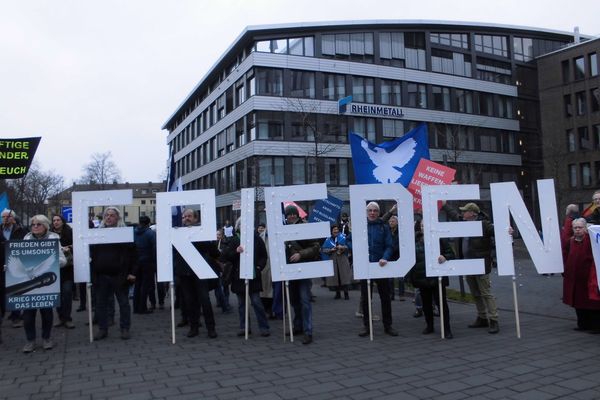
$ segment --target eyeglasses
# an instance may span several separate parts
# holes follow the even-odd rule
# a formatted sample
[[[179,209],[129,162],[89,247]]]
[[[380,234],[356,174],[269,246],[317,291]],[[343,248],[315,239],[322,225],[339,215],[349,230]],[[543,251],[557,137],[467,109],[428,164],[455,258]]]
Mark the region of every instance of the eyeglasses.
[[[34,227],[43,226],[43,224],[39,223],[33,223],[32,222],[31,227]]]

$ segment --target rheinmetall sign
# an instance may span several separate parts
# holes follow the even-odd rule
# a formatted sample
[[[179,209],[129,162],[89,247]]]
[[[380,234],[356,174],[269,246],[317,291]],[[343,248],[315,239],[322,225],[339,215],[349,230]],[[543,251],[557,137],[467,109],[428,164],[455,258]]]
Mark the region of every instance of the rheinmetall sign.
[[[404,114],[402,108],[398,107],[364,104],[354,104],[352,96],[348,96],[338,101],[338,113],[341,115],[357,115],[379,117],[403,118]]]

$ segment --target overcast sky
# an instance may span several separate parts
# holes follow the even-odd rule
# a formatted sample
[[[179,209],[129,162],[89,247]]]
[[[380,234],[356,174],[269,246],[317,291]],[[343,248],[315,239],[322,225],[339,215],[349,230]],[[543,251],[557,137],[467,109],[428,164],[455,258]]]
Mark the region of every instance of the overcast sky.
[[[247,25],[366,19],[413,19],[482,22],[527,26],[571,32],[578,25],[582,34],[600,35],[600,0],[584,0],[572,3],[561,0],[448,1],[362,0],[327,1],[285,0],[232,0],[204,1],[108,0],[98,1],[72,0],[24,1],[0,0],[0,138],[41,136],[42,140],[35,157],[44,170],[52,170],[64,176],[67,186],[82,175],[82,166],[89,161],[92,153],[111,151],[125,182],[158,181],[163,177],[167,162],[166,131],[161,130],[162,125],[223,52]]]

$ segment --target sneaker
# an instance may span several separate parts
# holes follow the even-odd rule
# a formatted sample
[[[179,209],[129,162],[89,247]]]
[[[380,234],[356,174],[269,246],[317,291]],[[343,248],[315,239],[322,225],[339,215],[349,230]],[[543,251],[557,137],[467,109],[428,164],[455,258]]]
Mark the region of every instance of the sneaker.
[[[24,354],[25,353],[30,353],[34,351],[35,349],[35,341],[28,341],[24,346],[22,350]]]
[[[189,338],[195,337],[199,335],[199,329],[197,328],[190,328],[190,329],[186,335]]]
[[[74,329],[75,327],[74,323],[71,321],[67,321],[63,324],[66,329]]]
[[[65,322],[64,324],[64,321],[59,321],[53,325],[55,326],[53,327],[60,327],[64,326]]]
[[[188,325],[188,321],[186,320],[182,320],[175,326],[180,327],[184,327]]]
[[[356,311],[355,315],[357,318],[361,318],[363,317],[363,313],[359,311]]]
[[[270,332],[268,331],[264,331],[260,333],[260,336],[263,337],[268,337],[270,336]]]
[[[120,336],[122,340],[129,340],[131,337],[129,330],[130,329],[121,329],[121,334]]]
[[[23,327],[23,321],[21,320],[14,320],[12,323],[12,328],[19,328]]]
[[[414,318],[418,318],[423,316],[423,311],[420,309],[416,309],[413,315]]]
[[[372,321],[380,321],[380,317],[379,316],[374,314],[373,316],[372,314]]]
[[[305,334],[303,337],[302,344],[307,345],[311,343],[312,343],[313,339],[312,340],[312,335]]]
[[[489,322],[488,319],[484,319],[479,317],[477,317],[475,321],[471,324],[467,326],[470,328],[484,328],[489,326]]]
[[[108,335],[108,331],[106,330],[99,329],[94,336],[94,340],[97,341],[105,339]]]
[[[54,344],[51,339],[44,339],[43,342],[42,346],[44,350],[51,350],[54,346]]]

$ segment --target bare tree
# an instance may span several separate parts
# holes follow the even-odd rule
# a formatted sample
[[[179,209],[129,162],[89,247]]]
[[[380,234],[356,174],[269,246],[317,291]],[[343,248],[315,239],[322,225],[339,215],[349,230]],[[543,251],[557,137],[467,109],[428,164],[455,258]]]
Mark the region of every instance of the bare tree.
[[[47,199],[61,192],[64,188],[64,178],[53,171],[43,171],[38,163],[34,161],[31,166],[28,173],[23,178],[7,181],[7,188],[9,192],[9,197],[11,202],[11,206],[22,219],[26,219],[31,216],[38,214],[46,214],[47,210]]]
[[[109,151],[104,153],[96,153],[92,154],[90,162],[83,167],[84,174],[80,180],[81,183],[98,184],[103,186],[105,185],[121,181],[121,173],[117,166],[113,161],[111,152]]]
[[[324,141],[326,134],[319,127],[317,120],[317,115],[330,115],[328,114],[323,114],[320,109],[320,103],[315,101],[298,98],[286,98],[287,111],[294,113],[295,122],[298,126],[305,133],[307,141],[313,141],[314,145],[313,149],[305,155],[314,159],[316,179],[318,180],[321,175],[321,168],[319,164],[319,158],[324,156],[329,153],[334,152],[338,146],[332,143],[328,143]],[[347,135],[347,132],[342,132],[343,135]]]

